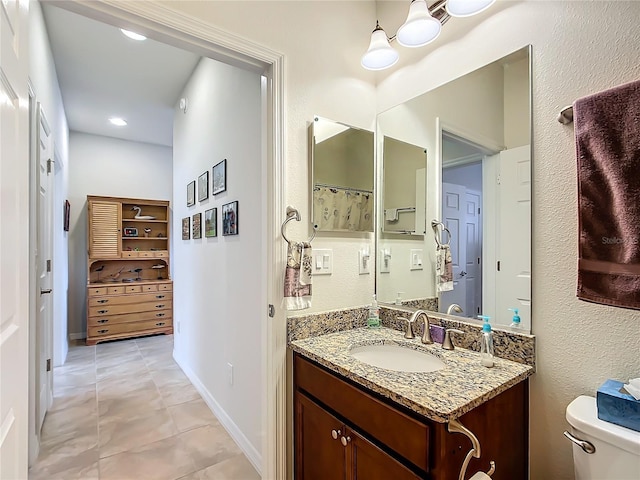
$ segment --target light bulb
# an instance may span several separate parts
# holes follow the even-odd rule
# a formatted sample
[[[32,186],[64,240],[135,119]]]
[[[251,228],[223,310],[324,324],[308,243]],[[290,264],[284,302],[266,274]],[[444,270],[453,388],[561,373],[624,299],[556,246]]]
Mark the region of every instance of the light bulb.
[[[448,14],[454,17],[468,17],[479,13],[490,7],[496,0],[447,0],[446,5],[446,10]]]
[[[406,47],[418,47],[426,45],[436,39],[440,33],[441,29],[441,23],[431,15],[428,8],[425,0],[412,0],[406,22],[398,29],[397,35],[397,39],[400,44]]]
[[[383,29],[377,23],[376,27],[372,33],[369,47],[367,51],[363,56],[361,60],[361,64],[365,69],[374,70],[382,70],[391,67],[398,61],[399,55],[397,51],[391,47],[387,36]]]

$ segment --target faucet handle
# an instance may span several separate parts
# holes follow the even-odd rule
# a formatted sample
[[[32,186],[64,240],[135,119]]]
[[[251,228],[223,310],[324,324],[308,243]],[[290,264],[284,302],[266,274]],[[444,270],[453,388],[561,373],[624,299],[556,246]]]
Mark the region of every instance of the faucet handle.
[[[401,316],[397,316],[396,319],[399,320],[406,322],[406,325],[404,334],[404,338],[408,339],[412,339],[416,337],[415,336],[413,330],[413,320],[411,320]]]
[[[450,334],[453,333],[463,335],[466,333],[458,329],[450,328],[451,329],[446,329],[445,332],[444,340],[442,344],[442,348],[448,350],[454,350],[455,346],[451,340],[451,338]]]

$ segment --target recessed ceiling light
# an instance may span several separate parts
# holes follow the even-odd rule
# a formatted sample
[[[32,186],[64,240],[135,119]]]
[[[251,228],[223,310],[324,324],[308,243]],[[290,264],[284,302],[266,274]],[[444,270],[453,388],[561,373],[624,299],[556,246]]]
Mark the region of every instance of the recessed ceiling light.
[[[131,39],[139,41],[146,40],[147,37],[137,33],[123,29],[121,29],[121,32],[126,36]]]
[[[110,119],[109,117],[110,124],[111,123],[116,126],[126,126],[127,124],[127,122],[123,119],[119,117],[111,117]]]

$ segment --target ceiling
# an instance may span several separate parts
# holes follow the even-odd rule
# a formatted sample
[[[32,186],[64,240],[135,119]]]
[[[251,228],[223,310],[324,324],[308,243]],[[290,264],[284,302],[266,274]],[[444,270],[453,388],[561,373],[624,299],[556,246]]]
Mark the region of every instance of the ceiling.
[[[181,93],[201,56],[153,40],[137,41],[125,37],[119,29],[48,4],[41,1],[65,110],[70,130],[171,147],[173,134],[173,116]],[[110,124],[108,119],[114,116],[121,117],[129,123],[124,127],[117,127]]]

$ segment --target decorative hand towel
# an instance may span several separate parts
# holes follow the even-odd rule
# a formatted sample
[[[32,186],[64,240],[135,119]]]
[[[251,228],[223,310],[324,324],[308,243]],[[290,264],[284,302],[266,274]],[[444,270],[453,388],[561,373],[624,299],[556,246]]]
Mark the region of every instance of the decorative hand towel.
[[[640,81],[635,81],[597,94],[576,100],[574,106],[575,132],[578,173],[579,258],[577,296],[581,299],[603,304],[640,309]]]
[[[453,284],[453,272],[451,251],[449,245],[441,245],[436,252],[436,283],[438,292],[450,291],[454,289]]]
[[[311,307],[312,283],[312,249],[310,243],[306,242],[290,242],[288,246],[287,259],[284,281],[284,292],[283,307],[287,310],[301,310]]]

